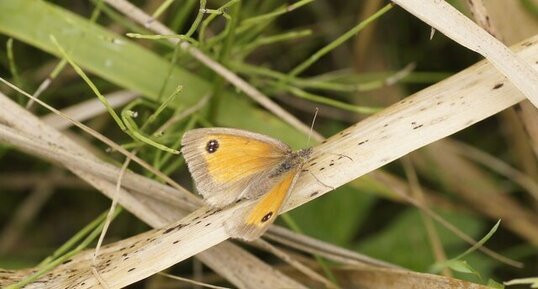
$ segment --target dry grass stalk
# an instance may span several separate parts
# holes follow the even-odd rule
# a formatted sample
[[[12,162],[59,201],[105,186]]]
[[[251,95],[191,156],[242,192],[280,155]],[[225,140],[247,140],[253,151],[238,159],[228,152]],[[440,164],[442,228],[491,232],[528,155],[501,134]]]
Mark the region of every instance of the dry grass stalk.
[[[444,1],[399,0],[395,0],[396,3],[426,23],[467,48],[481,54],[487,59],[520,89],[523,93],[534,105],[538,107],[538,73],[527,63],[520,57],[515,56],[508,48],[479,26],[466,17],[453,7]]]
[[[278,226],[272,226],[264,236],[271,240],[275,241],[288,247],[296,249],[303,252],[308,252],[342,264],[358,266],[357,265],[378,267],[403,269],[401,267],[360,254],[354,251],[343,248],[305,235],[299,234]]]
[[[455,279],[442,276],[394,269],[370,268],[351,268],[337,271],[338,280],[342,280],[343,287],[348,288],[374,289],[381,288],[416,289],[444,289],[449,288],[456,289],[488,289],[489,287]]]
[[[89,119],[106,112],[105,106],[96,98],[93,98],[62,110],[62,112],[72,117],[76,120],[82,122]],[[120,107],[131,101],[140,95],[138,93],[125,91],[119,91],[105,96],[107,99],[111,107]],[[54,113],[51,113],[41,118],[46,123],[57,129],[62,130],[72,126],[72,122]]]
[[[532,129],[538,122],[538,109],[528,101],[523,101],[513,108],[507,110],[500,114],[504,124],[504,132],[511,148],[511,153],[515,158],[516,165],[520,167],[531,179],[538,179],[538,155],[532,147],[538,146],[537,137],[536,132]],[[508,45],[515,43],[533,35],[538,31],[538,25],[529,12],[524,9],[524,5],[510,5],[506,2],[492,1],[487,1],[487,7],[481,7],[481,14],[489,14],[479,18],[486,19],[487,23],[477,20],[480,25],[490,32],[495,31],[494,35]],[[536,196],[533,191],[524,186],[531,195]],[[473,0],[484,5],[481,0]],[[520,107],[520,114],[515,110]],[[517,182],[517,177],[513,180]],[[506,15],[510,15],[509,19]]]
[[[477,24],[484,29],[489,33],[496,38],[500,38],[498,36],[499,34],[493,21],[489,15],[488,11],[484,4],[483,0],[468,0],[467,4],[472,16]]]
[[[339,287],[323,276],[319,274],[310,267],[304,264],[284,251],[274,246],[270,243],[262,239],[259,239],[254,242],[258,247],[262,248],[276,256],[295,269],[309,278],[310,280],[319,282],[319,283],[323,284],[324,288],[337,289]]]
[[[421,211],[421,218],[425,227],[429,241],[436,263],[442,263],[446,261],[447,257],[440,238],[434,224],[432,217],[428,215],[425,211]],[[430,204],[425,202],[425,195],[416,172],[414,163],[410,155],[402,158],[403,167],[409,183],[410,190],[415,199],[424,206],[429,208]],[[443,276],[452,277],[452,274],[449,268],[444,268],[441,272]]]
[[[456,147],[444,142],[433,144],[427,148],[430,157],[438,164],[442,164],[445,169],[441,178],[445,184],[449,185],[453,192],[457,193],[461,199],[466,201],[477,211],[495,220],[501,219],[504,225],[532,244],[538,244],[538,229],[536,225],[538,222],[538,218],[532,211],[527,209],[520,205],[485,176],[477,166],[466,160],[455,152]],[[440,151],[447,153],[440,154]]]

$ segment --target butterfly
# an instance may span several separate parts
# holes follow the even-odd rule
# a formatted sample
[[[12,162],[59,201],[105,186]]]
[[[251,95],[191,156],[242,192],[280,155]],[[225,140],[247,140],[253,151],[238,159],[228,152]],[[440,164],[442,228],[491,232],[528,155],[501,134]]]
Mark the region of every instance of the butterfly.
[[[187,131],[183,136],[181,150],[198,191],[210,206],[218,208],[223,208],[238,202],[248,202],[252,204],[239,207],[230,219],[223,222],[230,237],[248,240],[253,240],[261,236],[274,221],[291,192],[307,160],[311,157],[313,150],[310,148],[294,151],[286,144],[280,141],[264,135],[243,130],[228,128],[204,128]]]

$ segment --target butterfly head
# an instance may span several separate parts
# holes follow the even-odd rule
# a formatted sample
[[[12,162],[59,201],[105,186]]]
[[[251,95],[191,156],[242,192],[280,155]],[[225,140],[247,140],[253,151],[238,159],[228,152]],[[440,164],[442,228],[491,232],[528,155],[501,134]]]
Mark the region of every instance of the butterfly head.
[[[296,152],[296,154],[301,161],[303,163],[307,161],[311,156],[313,152],[313,148],[312,147],[308,147],[310,148],[302,149]]]

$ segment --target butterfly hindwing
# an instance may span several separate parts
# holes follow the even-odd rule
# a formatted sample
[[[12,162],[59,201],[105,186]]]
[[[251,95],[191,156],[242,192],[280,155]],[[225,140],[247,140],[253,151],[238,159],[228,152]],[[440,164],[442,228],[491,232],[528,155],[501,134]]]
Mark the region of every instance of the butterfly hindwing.
[[[273,223],[292,190],[300,172],[300,167],[296,167],[280,176],[271,188],[260,198],[241,208],[237,209],[233,216],[230,220],[225,221],[226,228],[231,237],[244,239],[248,241],[253,240],[261,236],[266,230],[269,225]]]

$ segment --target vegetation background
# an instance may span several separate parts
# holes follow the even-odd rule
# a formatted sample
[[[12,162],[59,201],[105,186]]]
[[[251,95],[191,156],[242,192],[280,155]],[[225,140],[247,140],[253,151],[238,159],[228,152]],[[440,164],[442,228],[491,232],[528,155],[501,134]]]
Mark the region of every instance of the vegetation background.
[[[387,6],[387,1],[206,1],[190,0],[162,1],[149,0],[131,2],[157,19],[201,51],[243,78],[304,123],[310,123],[319,107],[314,129],[322,135],[328,137],[400,100],[474,64],[483,58],[439,33],[433,34],[429,26],[397,6]],[[177,150],[183,132],[194,127],[227,126],[247,129],[274,136],[297,148],[307,146],[309,136],[290,127],[284,119],[269,112],[197,60],[168,41],[165,35],[157,36],[107,4],[98,0],[82,1],[0,0],[0,44],[0,76],[33,94],[46,79],[52,81],[39,98],[59,110],[83,104],[83,111],[97,110],[86,118],[81,111],[70,114],[129,150],[135,149],[139,156],[188,188],[193,188],[183,160],[151,145],[151,140]],[[517,220],[524,213],[537,222],[538,199],[536,193],[538,174],[537,151],[514,107],[439,142],[421,149],[380,169],[394,177],[397,182],[385,183],[368,175],[292,211],[276,222],[318,239],[415,271],[448,274],[457,278],[488,285],[517,278],[536,277],[538,270],[538,226],[515,229],[502,223],[486,243],[490,249],[524,264],[523,268],[512,267],[479,252],[466,255],[451,265],[439,266],[445,258],[451,259],[466,251],[470,245],[441,224],[431,221],[431,217],[406,202],[395,192],[400,185],[414,182],[415,173],[430,208],[462,231],[478,240],[487,235],[499,219]],[[33,267],[110,207],[111,201],[61,166],[22,152],[13,146],[1,145],[0,151],[0,268],[15,269]],[[497,36],[509,45],[538,33],[538,1],[498,1],[484,1]],[[48,110],[2,85],[0,91],[97,153],[104,159],[121,166],[123,157],[79,129],[66,126]],[[116,94],[118,101],[108,104],[128,127],[126,133],[98,101],[95,93],[59,52],[49,35],[54,35],[72,60],[85,71],[100,93],[109,97]],[[105,242],[123,239],[151,229],[126,211],[113,220]],[[184,276],[199,273],[200,263],[190,259],[173,267],[169,272]],[[467,1],[454,1],[449,3],[472,18]],[[162,283],[147,278],[131,288],[152,288]],[[255,251],[260,256],[277,267],[284,266],[267,252]],[[323,262],[311,267],[328,266],[333,273],[339,270],[338,264]],[[204,269],[211,283],[228,284]],[[165,123],[170,127],[161,135],[152,134]],[[132,165],[131,170],[153,177],[151,173]],[[338,284],[338,277],[326,272]],[[15,6],[17,13],[7,13]]]

